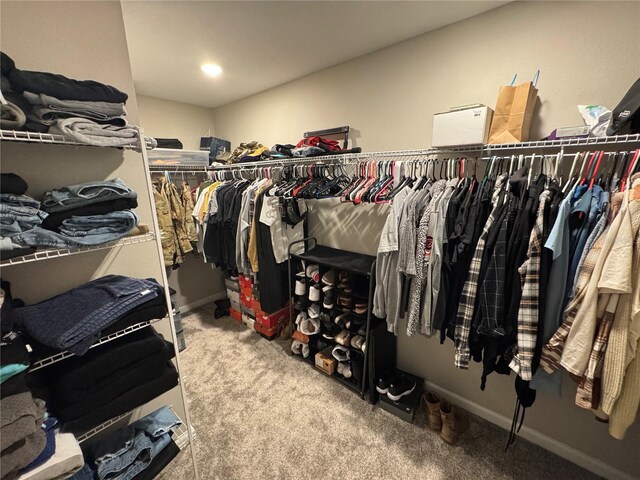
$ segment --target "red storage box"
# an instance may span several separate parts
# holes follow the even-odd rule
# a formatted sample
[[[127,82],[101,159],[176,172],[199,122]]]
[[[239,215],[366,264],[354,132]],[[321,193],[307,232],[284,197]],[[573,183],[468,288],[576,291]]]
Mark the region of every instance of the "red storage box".
[[[251,290],[252,286],[252,282],[250,277],[242,276],[244,275],[239,275],[238,278],[239,283],[241,289],[247,289]]]
[[[240,303],[246,307],[252,309],[252,298],[249,296],[244,295],[246,294],[241,293],[240,296]]]
[[[273,313],[268,315],[261,311],[259,313],[256,309],[256,321],[261,324],[268,328],[273,328],[284,322],[289,319],[289,306],[287,306]]]
[[[233,308],[230,308],[230,315],[232,318],[234,320],[240,323],[242,322],[242,316],[241,312]]]
[[[256,315],[264,315],[266,314],[262,311],[260,303],[255,297],[252,297],[252,302],[251,307],[256,313]]]
[[[261,323],[256,319],[254,326],[255,330],[263,337],[269,340],[272,340],[276,338],[278,334],[278,330],[279,328],[277,324],[275,327],[269,328]]]

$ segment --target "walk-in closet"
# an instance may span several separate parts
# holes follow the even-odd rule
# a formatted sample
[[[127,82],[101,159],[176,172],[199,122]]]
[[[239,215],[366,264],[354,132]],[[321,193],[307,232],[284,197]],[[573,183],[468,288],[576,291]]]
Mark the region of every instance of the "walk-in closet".
[[[310,1],[2,0],[0,10],[0,480],[347,479],[640,479],[640,60],[635,32],[640,21],[640,3],[632,1]]]

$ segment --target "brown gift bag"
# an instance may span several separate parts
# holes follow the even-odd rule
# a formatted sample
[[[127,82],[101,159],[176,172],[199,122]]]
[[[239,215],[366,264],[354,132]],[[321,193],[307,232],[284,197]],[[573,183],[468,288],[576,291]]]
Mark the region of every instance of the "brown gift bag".
[[[537,98],[536,84],[539,72],[535,75],[534,82],[528,82],[513,86],[515,78],[511,85],[501,87],[499,93],[490,129],[488,143],[492,144],[525,142],[529,140],[531,122]]]

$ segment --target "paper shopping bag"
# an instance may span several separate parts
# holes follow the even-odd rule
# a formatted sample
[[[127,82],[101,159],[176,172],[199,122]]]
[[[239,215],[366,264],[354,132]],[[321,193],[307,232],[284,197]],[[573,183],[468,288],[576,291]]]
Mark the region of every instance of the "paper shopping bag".
[[[533,82],[528,82],[518,85],[501,87],[491,125],[488,143],[492,144],[499,143],[514,143],[528,141],[531,123],[537,99],[537,89]]]

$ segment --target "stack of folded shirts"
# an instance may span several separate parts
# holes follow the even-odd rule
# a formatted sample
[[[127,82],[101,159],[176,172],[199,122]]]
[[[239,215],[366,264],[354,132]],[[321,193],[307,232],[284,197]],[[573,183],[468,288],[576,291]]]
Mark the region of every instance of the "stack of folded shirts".
[[[50,347],[62,350],[68,350],[77,355],[81,355],[88,351],[93,343],[100,338],[102,331],[124,316],[132,309],[158,296],[158,284],[153,280],[140,279],[117,275],[107,275],[36,304],[14,309],[11,321],[21,326],[30,337]]]
[[[0,125],[4,128],[18,129],[22,128],[39,132],[59,133],[69,140],[96,146],[124,146],[137,144],[138,133],[135,127],[127,123],[125,104],[128,98],[127,94],[112,86],[91,80],[74,80],[58,74],[43,72],[19,70],[12,59],[4,54],[0,54],[2,67],[2,91],[9,103],[0,110]],[[155,146],[155,140],[147,138],[148,142]]]
[[[159,473],[157,468],[159,463],[165,463],[167,456],[161,453],[166,450],[175,457],[177,448],[171,438],[172,429],[181,424],[180,420],[166,405],[132,424],[105,437],[85,450],[85,466],[74,478],[78,480],[103,480],[113,478],[142,478],[156,478],[145,476],[152,472]]]
[[[84,460],[81,448],[73,434],[67,433],[61,433],[57,430],[50,429],[46,431],[47,437],[47,444],[43,453],[39,457],[46,457],[43,461],[37,462],[38,459],[32,464],[21,470],[18,480],[54,480],[67,478],[80,470],[84,464]],[[48,421],[45,421],[45,427]]]
[[[125,413],[157,397],[177,385],[179,376],[169,360],[175,356],[174,346],[158,335],[151,326],[92,349],[84,357],[73,357],[48,367],[41,375],[49,390],[47,398],[52,412],[63,424],[62,431],[74,433],[82,433],[112,418]]]
[[[5,258],[12,256],[27,254],[22,249],[45,248],[67,248],[98,245],[119,239],[127,235],[141,234],[149,231],[147,226],[139,223],[139,217],[130,209],[137,207],[137,194],[118,178],[69,186],[46,192],[42,203],[24,194],[26,190],[26,182],[16,175],[10,174],[6,181],[3,174],[3,183],[15,185],[14,191],[22,191],[21,194],[3,192],[0,196],[0,250]],[[24,185],[24,191],[18,187]]]
[[[16,376],[7,382],[8,386],[6,390],[4,384],[2,391],[2,407],[0,411],[0,461],[2,466],[1,479],[6,480],[16,478],[20,470],[28,466],[38,458],[45,448],[47,443],[45,431],[41,428],[45,413],[45,402],[34,398],[24,383],[22,376]]]

